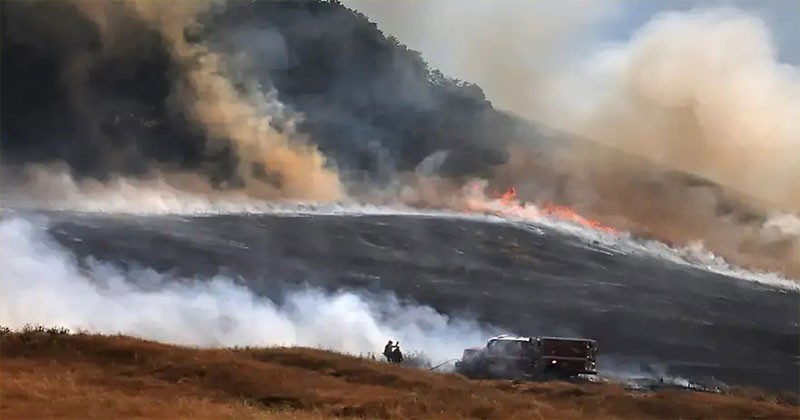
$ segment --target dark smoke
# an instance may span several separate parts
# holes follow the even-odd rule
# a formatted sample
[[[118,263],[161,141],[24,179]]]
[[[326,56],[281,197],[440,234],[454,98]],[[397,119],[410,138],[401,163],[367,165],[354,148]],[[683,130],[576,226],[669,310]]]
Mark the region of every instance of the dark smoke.
[[[628,229],[681,246],[698,240],[719,254],[740,264],[800,275],[800,223],[790,215],[772,217],[769,207],[697,177],[660,169],[649,161],[553,132],[495,108],[477,85],[449,78],[429,66],[421,56],[380,31],[366,16],[332,1],[263,1],[166,3],[144,0],[113,1],[0,1],[2,88],[0,151],[5,169],[62,162],[75,177],[101,181],[144,180],[139,186],[166,179],[171,188],[198,191],[206,196],[225,188],[256,199],[338,200],[344,196],[431,206],[455,206],[464,181],[483,177],[495,191],[515,186],[522,200],[572,205],[579,211],[622,229]]]
[[[503,145],[514,132],[514,119],[495,111],[477,86],[446,78],[429,68],[421,56],[383,34],[363,16],[336,4],[316,1],[235,2],[211,7],[184,31],[189,42],[206,44],[211,51],[226,54],[235,50],[236,72],[256,76],[264,91],[276,88],[280,101],[303,116],[296,129],[307,136],[351,178],[387,181],[398,171],[412,170],[425,158],[436,151],[449,150],[448,163],[441,168],[445,175],[487,174],[490,167],[504,161]],[[184,71],[171,55],[163,34],[119,3],[112,3],[113,36],[104,36],[103,29],[71,2],[2,2],[3,43],[2,148],[4,163],[66,161],[76,175],[103,179],[113,174],[141,175],[153,167],[185,169],[202,172],[215,181],[235,181],[235,155],[224,141],[207,145],[207,130],[171,103],[171,88],[175,74]],[[91,2],[77,2],[83,9]]]
[[[203,133],[191,124],[182,113],[171,112],[165,100],[170,92],[169,72],[174,70],[161,35],[117,3],[108,4],[124,16],[114,22],[120,32],[136,34],[135,38],[118,38],[115,45],[102,45],[101,29],[69,2],[55,1],[29,2],[12,1],[0,3],[0,16],[3,29],[1,53],[2,67],[2,155],[4,164],[18,164],[59,160],[67,162],[75,174],[103,179],[114,173],[135,175],[144,173],[152,165],[162,164],[198,170],[205,163],[209,174],[228,173],[230,153],[220,152],[218,157],[205,155]]]

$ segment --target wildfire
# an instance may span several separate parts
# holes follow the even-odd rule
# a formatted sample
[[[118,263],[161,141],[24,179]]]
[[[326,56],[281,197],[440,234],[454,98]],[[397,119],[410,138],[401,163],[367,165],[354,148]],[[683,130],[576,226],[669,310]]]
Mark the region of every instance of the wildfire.
[[[545,216],[574,223],[593,229],[610,233],[617,233],[616,229],[605,225],[598,221],[586,218],[581,216],[570,207],[557,205],[550,203],[546,203],[535,211],[532,211],[527,205],[519,203],[516,190],[513,186],[501,194],[494,194],[501,207],[493,210],[503,215],[530,218]]]
[[[509,190],[502,194],[500,198],[500,200],[504,205],[508,205],[512,204],[512,199],[513,201],[516,197],[516,190],[513,186]]]
[[[559,206],[548,203],[543,206],[542,211],[552,217],[573,222],[596,230],[604,231],[610,233],[616,233],[617,231],[612,227],[604,225],[600,222],[595,220],[585,218],[576,213],[572,208],[565,206]]]

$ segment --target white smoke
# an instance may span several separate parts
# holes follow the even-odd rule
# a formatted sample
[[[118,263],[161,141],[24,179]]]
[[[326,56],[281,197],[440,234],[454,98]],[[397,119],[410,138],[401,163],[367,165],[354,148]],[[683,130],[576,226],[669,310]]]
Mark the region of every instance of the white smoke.
[[[22,208],[97,213],[148,215],[268,214],[291,215],[365,215],[447,215],[452,213],[434,210],[424,210],[396,203],[396,195],[392,195],[391,205],[374,204],[350,198],[326,202],[279,199],[265,200],[251,195],[247,189],[216,189],[202,176],[189,172],[163,172],[152,170],[146,176],[132,177],[116,176],[104,181],[88,178],[76,179],[67,167],[55,165],[40,165],[30,164],[20,169],[0,167],[0,179],[2,183],[0,190],[0,203],[7,208]]]
[[[763,230],[774,235],[793,237],[800,240],[800,218],[795,215],[786,213],[782,213],[771,216],[763,225]]]
[[[487,197],[486,181],[478,181],[466,185],[460,194],[458,208],[464,208],[464,212],[441,209],[423,209],[395,204],[389,205],[372,205],[350,200],[328,203],[259,200],[240,190],[215,190],[202,178],[190,173],[154,174],[150,177],[136,179],[120,177],[104,182],[93,180],[75,180],[65,168],[32,165],[25,168],[25,177],[9,187],[6,176],[2,197],[5,206],[98,213],[150,215],[269,214],[282,216],[333,215],[345,216],[364,215],[418,216],[457,220],[471,220],[489,223],[509,224],[542,235],[541,226],[586,240],[588,246],[612,253],[638,253],[683,265],[688,265],[715,273],[779,287],[790,290],[798,290],[800,282],[791,276],[771,271],[763,272],[744,269],[714,253],[700,240],[691,241],[685,246],[671,247],[661,242],[636,240],[627,232],[610,233],[574,223],[572,220],[552,217],[532,203],[513,203]],[[782,213],[773,216],[764,223],[759,234],[766,242],[792,242],[792,252],[800,259],[800,222],[795,215]]]
[[[705,9],[660,14],[637,31],[628,43],[600,49],[575,66],[575,70],[554,76],[565,89],[550,102],[552,114],[539,116],[556,126],[570,129],[586,137],[612,144],[675,168],[702,175],[756,197],[783,205],[796,206],[800,135],[800,69],[778,61],[770,31],[762,19],[745,11],[732,9]],[[580,109],[571,105],[578,96],[591,105]]]
[[[664,364],[646,357],[624,357],[613,355],[609,356],[599,356],[600,371],[597,379],[601,381],[608,381],[620,383],[630,389],[652,389],[660,387],[674,387],[710,391],[720,391],[729,388],[726,384],[712,377],[708,377],[699,382],[695,382],[684,377],[674,375],[669,372],[669,368]]]
[[[268,207],[267,201],[252,197],[245,189],[216,190],[203,176],[188,172],[167,173],[152,171],[146,176],[136,178],[117,176],[105,181],[90,179],[74,179],[68,168],[52,165],[28,165],[10,181],[6,178],[3,193],[4,202],[13,206],[91,212],[142,214],[191,214],[249,212]],[[281,199],[272,202],[279,203]]]
[[[168,277],[151,269],[125,271],[109,264],[88,259],[82,268],[76,257],[50,238],[41,223],[18,217],[7,217],[0,220],[0,242],[6,245],[0,257],[0,324],[16,329],[28,324],[38,324],[110,334],[120,333],[170,343],[211,347],[243,345],[264,346],[276,345],[321,347],[350,353],[380,353],[387,340],[399,340],[405,352],[422,352],[435,363],[459,357],[463,348],[481,344],[490,334],[473,321],[451,318],[429,307],[403,303],[390,294],[367,297],[354,292],[329,293],[311,288],[289,293],[281,304],[256,295],[230,278],[218,277],[206,280]]]

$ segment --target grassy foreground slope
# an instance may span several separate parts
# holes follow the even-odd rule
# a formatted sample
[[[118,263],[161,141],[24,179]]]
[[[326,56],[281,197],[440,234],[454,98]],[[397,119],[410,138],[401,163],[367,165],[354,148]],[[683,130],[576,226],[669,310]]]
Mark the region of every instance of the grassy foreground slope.
[[[4,331],[0,337],[0,419],[57,417],[80,418],[329,418],[333,417],[406,418],[799,418],[798,407],[767,398],[669,391],[654,393],[632,393],[614,385],[553,383],[543,384],[517,383],[506,381],[471,381],[458,376],[400,367],[325,351],[299,348],[201,350],[157,343],[122,336],[72,335],[44,331],[12,332]]]

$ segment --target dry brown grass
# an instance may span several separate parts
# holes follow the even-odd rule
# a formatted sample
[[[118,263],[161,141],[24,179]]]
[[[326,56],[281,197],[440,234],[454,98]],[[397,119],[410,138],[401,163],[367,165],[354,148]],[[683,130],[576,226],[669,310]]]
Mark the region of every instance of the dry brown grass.
[[[614,385],[553,383],[516,383],[508,381],[471,381],[458,376],[405,368],[319,350],[295,348],[202,350],[167,345],[119,336],[75,335],[41,332],[13,333],[4,332],[0,344],[0,418],[266,418],[308,419],[337,417],[398,418],[702,418],[800,418],[797,406],[778,399],[672,391],[653,393],[632,393]]]

